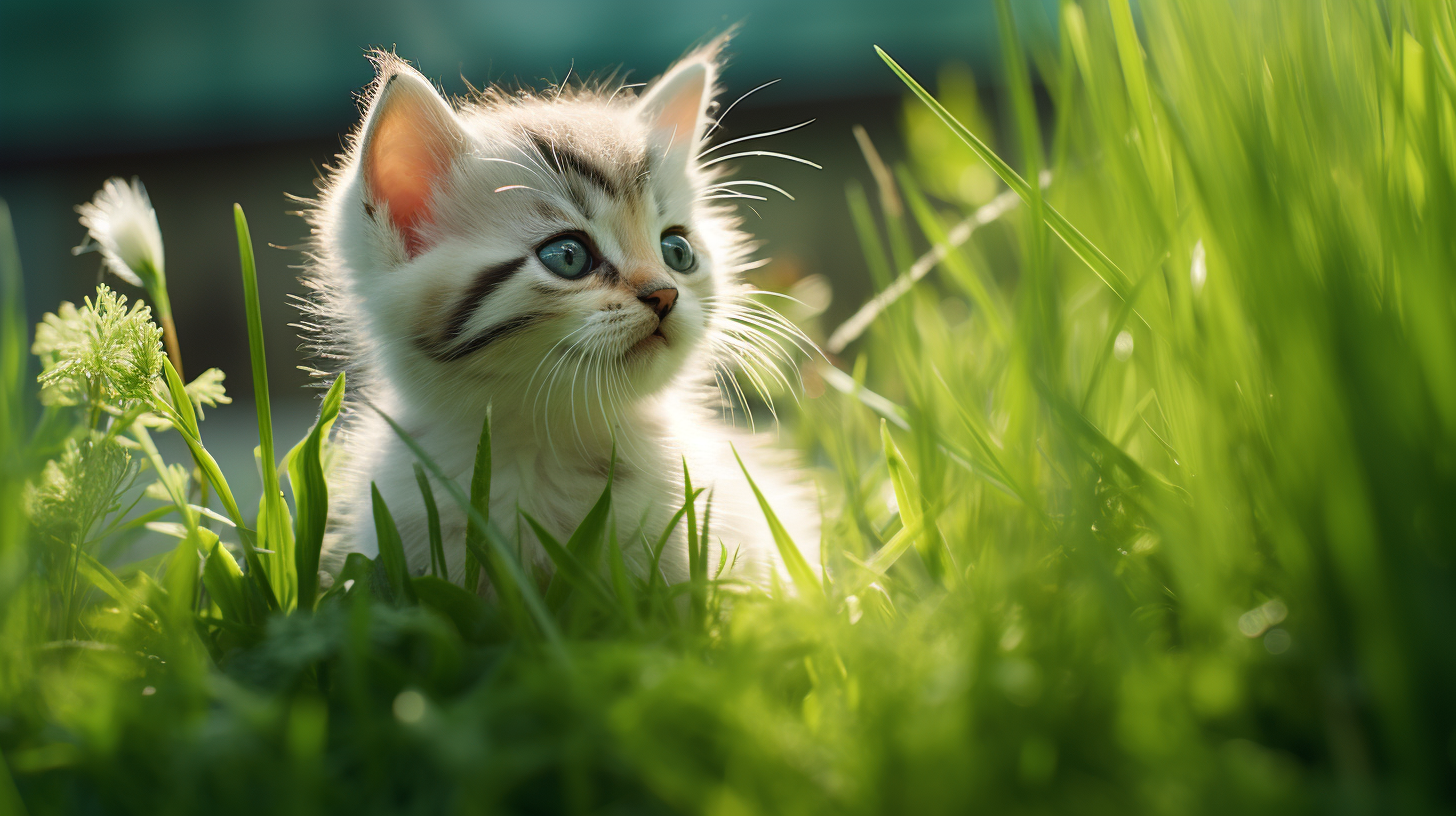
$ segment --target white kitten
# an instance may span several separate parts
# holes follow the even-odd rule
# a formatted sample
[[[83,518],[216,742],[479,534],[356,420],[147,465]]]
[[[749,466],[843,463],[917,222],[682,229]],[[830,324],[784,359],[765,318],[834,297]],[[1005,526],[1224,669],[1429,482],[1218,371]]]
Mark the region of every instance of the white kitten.
[[[509,96],[493,90],[452,107],[423,76],[393,55],[375,55],[380,75],[367,94],[367,113],[310,214],[315,236],[310,271],[324,348],[345,360],[351,390],[396,419],[468,494],[479,431],[488,406],[494,419],[490,517],[505,534],[518,537],[525,559],[548,569],[550,562],[518,511],[527,513],[564,541],[600,495],[615,448],[614,519],[630,565],[645,574],[645,538],[655,540],[682,504],[684,459],[695,486],[711,489],[715,566],[722,546],[736,562],[731,575],[764,586],[782,565],[769,529],[729,444],[735,443],[751,473],[812,565],[818,563],[818,516],[807,480],[771,460],[754,440],[717,421],[715,374],[730,355],[764,365],[781,353],[771,336],[794,340],[788,322],[752,301],[737,276],[752,248],[729,210],[712,201],[732,194],[700,160],[715,90],[719,41],[686,57],[636,99],[628,89],[553,91],[549,96]],[[338,524],[326,543],[325,565],[335,571],[348,551],[377,554],[369,485],[376,483],[399,526],[412,572],[423,573],[430,564],[426,515],[413,471],[414,456],[372,409],[355,409],[341,437],[346,459],[331,494]],[[449,576],[458,583],[464,576],[466,517],[437,485]],[[680,523],[661,559],[668,581],[687,579],[686,534]]]

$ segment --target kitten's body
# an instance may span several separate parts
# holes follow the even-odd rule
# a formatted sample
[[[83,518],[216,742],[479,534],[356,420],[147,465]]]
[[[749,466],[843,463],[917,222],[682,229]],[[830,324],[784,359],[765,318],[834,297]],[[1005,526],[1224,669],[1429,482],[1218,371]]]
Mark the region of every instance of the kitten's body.
[[[818,517],[806,484],[749,438],[720,424],[713,411],[715,369],[730,352],[763,363],[772,352],[762,331],[783,334],[787,327],[748,302],[735,275],[750,250],[730,213],[712,203],[711,176],[697,164],[713,87],[715,47],[690,55],[637,101],[628,94],[506,98],[492,94],[454,111],[408,65],[385,55],[360,130],[316,205],[313,275],[326,346],[346,359],[351,391],[395,419],[468,495],[480,429],[488,406],[494,420],[490,519],[509,537],[519,537],[526,560],[550,567],[520,511],[565,541],[599,495],[615,457],[613,508],[619,539],[639,575],[647,570],[646,541],[656,539],[683,501],[684,460],[695,485],[712,491],[711,538],[737,560],[731,575],[764,586],[781,563],[766,522],[729,446],[733,445],[811,563],[817,561]],[[375,483],[399,526],[411,570],[421,573],[430,565],[426,516],[414,473],[415,456],[373,410],[360,404],[343,430],[344,462],[331,488],[337,526],[326,545],[325,568],[336,568],[347,551],[377,553],[369,486]],[[450,578],[460,581],[464,571],[465,513],[436,485]],[[568,278],[548,267],[545,247],[557,239],[590,249],[592,272]],[[686,532],[680,524],[662,555],[661,568],[671,582],[687,578]],[[669,264],[671,234],[688,243],[697,260],[683,271]]]

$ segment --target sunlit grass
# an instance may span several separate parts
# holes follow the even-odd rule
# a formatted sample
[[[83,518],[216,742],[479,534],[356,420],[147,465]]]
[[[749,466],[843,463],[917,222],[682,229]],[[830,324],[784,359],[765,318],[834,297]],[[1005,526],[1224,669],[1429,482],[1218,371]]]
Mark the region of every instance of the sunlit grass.
[[[1451,530],[1456,529],[1456,147],[1456,19],[1443,4],[1150,2],[1062,3],[1055,48],[1026,56],[1002,1],[1001,117],[988,114],[964,73],[912,78],[882,54],[907,83],[906,167],[874,166],[878,188],[848,190],[867,269],[882,291],[933,251],[934,269],[831,344],[831,364],[804,362],[810,397],[785,415],[784,439],[807,452],[825,495],[825,575],[793,569],[797,593],[745,594],[703,555],[714,522],[685,502],[674,520],[694,541],[690,582],[669,587],[650,566],[666,540],[617,541],[609,485],[571,540],[546,542],[558,570],[532,575],[485,513],[489,422],[470,494],[439,479],[431,499],[469,507],[471,561],[499,592],[489,603],[435,576],[409,577],[383,501],[375,506],[381,558],[351,557],[331,588],[310,582],[327,508],[327,438],[347,384],[335,382],[312,433],[283,458],[293,501],[268,477],[263,519],[245,517],[205,446],[194,393],[165,361],[157,392],[41,409],[19,305],[19,270],[7,220],[0,217],[0,753],[0,812],[381,812],[1042,813],[1449,812],[1456,797],[1456,569]],[[32,521],[45,462],[65,459],[67,444],[127,451],[137,486],[97,505],[93,533]],[[178,538],[167,556],[108,569],[94,556],[147,524]],[[162,469],[150,433],[180,433],[195,460]],[[251,329],[261,325],[244,219],[237,215]],[[965,226],[998,192],[992,172],[1023,201]],[[252,331],[255,391],[266,394],[260,334]],[[275,458],[265,400],[258,410],[264,462]],[[137,525],[122,511],[153,480]],[[1034,78],[1052,100],[1052,116],[1038,115]]]

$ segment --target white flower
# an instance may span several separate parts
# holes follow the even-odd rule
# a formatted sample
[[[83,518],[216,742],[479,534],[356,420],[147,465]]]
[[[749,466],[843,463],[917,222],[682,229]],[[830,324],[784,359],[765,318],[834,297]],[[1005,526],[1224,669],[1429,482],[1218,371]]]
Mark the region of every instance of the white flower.
[[[88,241],[72,250],[76,254],[100,248],[107,268],[129,283],[152,290],[164,283],[164,254],[160,228],[144,187],[135,177],[130,184],[119,178],[108,179],[91,201],[76,207],[81,223],[88,231]]]

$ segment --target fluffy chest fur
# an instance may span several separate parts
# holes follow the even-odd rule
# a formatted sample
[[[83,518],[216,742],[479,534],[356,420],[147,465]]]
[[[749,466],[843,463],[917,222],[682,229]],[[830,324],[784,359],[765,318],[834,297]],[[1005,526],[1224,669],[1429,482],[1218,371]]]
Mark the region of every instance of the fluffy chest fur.
[[[777,314],[753,301],[737,277],[751,249],[732,214],[715,201],[736,193],[701,160],[716,71],[716,45],[687,57],[637,100],[619,92],[510,98],[494,94],[453,107],[421,76],[392,56],[383,56],[360,129],[316,205],[312,273],[323,348],[346,361],[356,405],[341,435],[344,458],[332,485],[336,524],[326,545],[326,567],[350,551],[378,552],[369,496],[377,486],[399,526],[411,568],[421,573],[430,565],[426,514],[414,476],[414,454],[374,412],[386,411],[467,494],[482,422],[488,410],[493,419],[490,518],[529,562],[550,568],[526,516],[565,541],[614,475],[612,520],[629,561],[641,574],[650,561],[647,551],[684,501],[684,467],[711,502],[713,540],[736,577],[764,585],[781,561],[756,500],[734,454],[736,449],[812,562],[817,546],[817,515],[804,484],[754,440],[719,423],[712,407],[728,361],[777,372],[802,336]],[[436,486],[449,575],[458,581],[464,573],[465,514]],[[662,553],[661,568],[670,582],[686,578],[686,539],[678,528]]]
[[[613,459],[610,444],[589,454],[570,448],[559,455],[534,444],[498,442],[493,446],[490,517],[508,539],[518,542],[525,562],[549,571],[551,562],[524,519],[527,514],[559,540],[566,540],[603,491],[609,466],[613,469],[613,521],[628,564],[643,575],[651,562],[650,548],[684,500],[684,461],[697,487],[706,489],[697,504],[700,516],[708,514],[711,493],[712,558],[728,562],[733,576],[761,586],[767,583],[780,562],[764,517],[734,458],[736,447],[798,542],[810,544],[809,561],[816,562],[818,529],[812,514],[812,497],[802,483],[796,485],[782,456],[775,457],[754,439],[694,417],[662,425],[647,439],[631,440],[641,445],[641,454]],[[430,563],[427,520],[412,469],[415,456],[379,418],[361,416],[350,432],[349,449],[354,465],[343,496],[348,521],[330,550],[335,560],[351,550],[377,556],[377,547],[368,486],[375,483],[392,510],[412,570],[423,575]],[[465,494],[469,492],[479,429],[451,423],[427,423],[411,434]],[[464,575],[465,514],[432,479],[444,539],[448,575],[459,583]],[[687,578],[686,535],[680,524],[662,551],[659,566],[666,581],[677,582]]]

